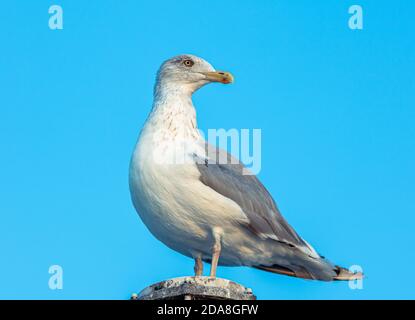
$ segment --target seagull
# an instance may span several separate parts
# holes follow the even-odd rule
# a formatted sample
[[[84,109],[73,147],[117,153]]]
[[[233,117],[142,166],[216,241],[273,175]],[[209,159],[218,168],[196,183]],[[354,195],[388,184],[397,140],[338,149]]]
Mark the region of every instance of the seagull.
[[[175,251],[194,259],[195,276],[203,275],[203,261],[211,264],[210,277],[216,277],[217,266],[247,266],[271,272],[300,278],[326,281],[362,279],[362,273],[353,273],[344,268],[334,265],[316,252],[284,219],[271,195],[255,175],[247,174],[247,169],[240,161],[223,150],[205,141],[197,126],[195,108],[192,102],[192,94],[206,84],[215,83],[229,84],[233,82],[232,73],[215,70],[211,64],[199,57],[189,54],[172,57],[162,64],[157,74],[152,109],[141,131],[130,162],[129,177],[130,194],[135,208],[145,225],[156,238]]]

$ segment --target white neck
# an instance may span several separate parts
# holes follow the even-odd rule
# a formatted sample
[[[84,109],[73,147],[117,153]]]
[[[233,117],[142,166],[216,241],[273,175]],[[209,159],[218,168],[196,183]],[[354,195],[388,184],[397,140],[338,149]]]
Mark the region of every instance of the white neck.
[[[147,125],[151,127],[153,133],[157,135],[159,139],[167,140],[184,139],[200,139],[200,134],[197,128],[196,116],[196,112],[191,99],[193,91],[189,87],[183,86],[170,86],[165,84],[162,86],[156,85],[152,110],[147,121]]]

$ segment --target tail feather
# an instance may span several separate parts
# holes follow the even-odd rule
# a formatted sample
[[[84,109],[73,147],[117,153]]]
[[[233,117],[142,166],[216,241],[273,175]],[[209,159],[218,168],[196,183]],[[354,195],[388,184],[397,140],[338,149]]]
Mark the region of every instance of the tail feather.
[[[258,266],[254,266],[254,268],[270,272],[294,277],[313,280],[330,281],[340,281],[359,280],[364,278],[362,272],[354,273],[344,268],[337,266],[332,267],[328,270],[326,269],[328,262],[322,260],[325,262],[320,270],[314,266],[311,268],[305,266],[303,267],[290,265],[289,267],[286,267],[278,265],[266,266],[262,265]]]
[[[364,275],[360,272],[354,273],[344,268],[339,266],[335,266],[335,271],[337,275],[333,278],[333,280],[340,281],[359,280],[363,279]]]

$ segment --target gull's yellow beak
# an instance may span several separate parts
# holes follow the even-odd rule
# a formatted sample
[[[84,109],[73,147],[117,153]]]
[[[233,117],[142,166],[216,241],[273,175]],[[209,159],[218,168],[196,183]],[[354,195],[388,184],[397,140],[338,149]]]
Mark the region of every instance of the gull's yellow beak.
[[[203,73],[206,77],[209,80],[215,82],[220,82],[226,84],[232,83],[234,80],[234,79],[231,73],[227,72],[219,71],[216,71],[212,72],[205,72]]]

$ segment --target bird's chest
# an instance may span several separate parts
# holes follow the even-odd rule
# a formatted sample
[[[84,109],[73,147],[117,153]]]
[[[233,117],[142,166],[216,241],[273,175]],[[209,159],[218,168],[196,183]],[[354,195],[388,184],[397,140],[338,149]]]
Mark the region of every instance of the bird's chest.
[[[192,141],[185,141],[164,139],[159,141],[153,137],[143,137],[138,144],[133,156],[130,171],[130,186],[133,202],[139,214],[143,221],[156,237],[165,242],[169,242],[169,238],[182,238],[198,236],[202,238],[206,237],[207,232],[204,227],[205,223],[197,218],[197,204],[193,202],[200,197],[195,195],[199,182],[199,174],[192,155],[197,147]]]

